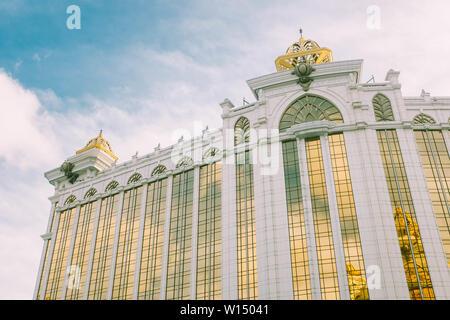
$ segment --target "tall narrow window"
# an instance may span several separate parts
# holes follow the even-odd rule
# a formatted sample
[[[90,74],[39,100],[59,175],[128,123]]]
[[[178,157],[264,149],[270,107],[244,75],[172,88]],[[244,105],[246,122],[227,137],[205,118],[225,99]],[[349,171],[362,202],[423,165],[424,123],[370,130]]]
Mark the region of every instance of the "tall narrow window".
[[[97,232],[95,236],[96,237],[90,282],[89,287],[88,299],[95,300],[103,300],[107,299],[107,294],[111,263],[115,232],[116,221],[118,206],[119,194],[116,194],[102,199]]]
[[[329,142],[336,194],[339,214],[341,231],[347,272],[347,276],[351,300],[365,300],[369,299],[369,295],[361,244],[360,235],[350,176],[343,133],[328,136]]]
[[[283,157],[286,194],[287,210],[289,227],[290,249],[294,299],[311,299],[310,277],[305,225],[301,187],[300,174],[298,156],[297,141],[288,141],[282,143],[283,151]]]
[[[337,274],[335,254],[332,232],[331,222],[326,184],[323,163],[320,139],[318,138],[306,139],[306,152],[308,168],[314,225],[316,243],[318,260],[322,299],[327,300],[335,300],[340,299],[339,287]]]
[[[62,288],[66,272],[69,248],[72,237],[72,233],[74,222],[76,208],[71,208],[60,213],[60,219],[56,235],[54,248],[50,268],[45,295],[45,299],[50,300],[56,300],[61,298],[62,292]]]
[[[236,154],[236,202],[237,224],[238,258],[238,299],[242,299],[249,300],[258,298],[257,273],[256,242],[255,217],[253,178],[253,165],[251,164],[250,151],[247,150]]]
[[[449,266],[450,269],[450,177],[450,160],[449,155],[442,132],[435,130],[415,130],[414,132],[426,179],[428,188],[432,202],[434,212]]]
[[[87,271],[89,256],[89,251],[91,244],[94,220],[97,205],[97,201],[90,202],[81,206],[80,211],[78,224],[75,236],[75,239],[68,284],[66,288],[66,295],[65,299],[70,300],[78,300],[83,298],[83,292],[85,285],[86,271]]]
[[[378,141],[388,187],[402,258],[408,287],[411,299],[416,300],[425,299],[429,300],[435,298],[420,234],[408,182],[401,152],[396,132],[395,130],[377,130]]]
[[[123,206],[120,222],[120,228],[118,241],[116,261],[112,295],[112,299],[131,299],[132,297],[136,260],[136,255],[141,206],[142,190],[142,186],[125,191],[124,193]]]
[[[197,272],[197,299],[204,300],[221,299],[221,280],[222,276],[221,271],[221,172],[221,164],[217,162],[210,164],[200,167],[199,201],[198,217]]]
[[[143,240],[139,281],[138,300],[155,300],[160,299],[162,260],[162,255],[164,236],[164,231],[166,204],[167,178],[150,183],[148,186],[146,206],[144,222]]]
[[[192,224],[193,202],[193,190],[194,170],[189,170],[176,175],[173,178],[172,198],[171,207],[168,257],[167,276],[166,299],[174,299],[178,300],[190,298],[190,275],[192,239]]]

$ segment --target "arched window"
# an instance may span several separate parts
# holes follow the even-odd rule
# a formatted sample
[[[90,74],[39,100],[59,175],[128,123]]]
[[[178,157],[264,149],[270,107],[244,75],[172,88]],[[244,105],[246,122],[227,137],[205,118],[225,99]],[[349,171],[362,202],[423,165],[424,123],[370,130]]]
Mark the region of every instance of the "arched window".
[[[280,132],[284,131],[294,125],[302,123],[320,120],[326,120],[338,123],[343,123],[343,118],[338,108],[327,100],[318,96],[309,94],[305,94],[290,105],[286,110],[281,118],[279,126]]]
[[[176,166],[176,168],[184,167],[189,166],[193,164],[193,160],[190,157],[186,156],[184,157],[180,160]]]
[[[248,143],[250,140],[250,123],[248,119],[244,117],[240,117],[237,121],[234,128],[234,145],[236,146],[244,143]]]
[[[111,181],[107,186],[105,189],[106,192],[112,190],[116,189],[118,187],[119,183],[116,181]]]
[[[211,147],[205,152],[203,156],[203,160],[205,160],[209,158],[212,158],[216,156],[220,153],[220,151],[219,149],[215,147]]]
[[[390,100],[385,96],[382,94],[376,94],[373,99],[372,102],[374,110],[375,116],[376,121],[394,121],[394,117]]]
[[[128,180],[127,184],[135,183],[139,181],[142,177],[143,176],[139,173],[134,173]]]
[[[152,171],[151,176],[153,176],[158,175],[166,171],[168,169],[163,165],[159,165]]]
[[[94,196],[97,192],[98,191],[94,188],[90,188],[86,193],[84,197],[84,199],[90,198],[90,197]]]
[[[76,200],[76,196],[72,195],[68,197],[64,203],[64,205],[67,205],[72,203]]]
[[[413,119],[413,123],[416,124],[424,124],[428,123],[432,124],[436,123],[434,119],[431,117],[423,113],[416,115]]]

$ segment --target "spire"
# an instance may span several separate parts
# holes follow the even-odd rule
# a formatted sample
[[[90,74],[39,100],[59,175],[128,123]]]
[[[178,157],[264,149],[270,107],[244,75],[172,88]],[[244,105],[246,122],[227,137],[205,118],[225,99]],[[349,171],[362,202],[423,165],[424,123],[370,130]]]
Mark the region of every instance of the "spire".
[[[323,63],[332,62],[332,53],[330,49],[323,47],[321,48],[315,41],[311,40],[305,40],[303,37],[303,31],[300,27],[299,31],[300,35],[299,41],[295,42],[287,49],[285,54],[279,57],[275,60],[275,64],[278,71],[282,71],[294,68],[298,64],[302,63],[311,64],[319,64]]]
[[[103,138],[102,133],[103,130],[101,129],[98,136],[92,139],[87,143],[85,147],[77,151],[76,154],[79,154],[88,150],[95,148],[101,149],[113,158],[118,160],[118,158],[113,152],[111,147],[109,143],[106,139]]]

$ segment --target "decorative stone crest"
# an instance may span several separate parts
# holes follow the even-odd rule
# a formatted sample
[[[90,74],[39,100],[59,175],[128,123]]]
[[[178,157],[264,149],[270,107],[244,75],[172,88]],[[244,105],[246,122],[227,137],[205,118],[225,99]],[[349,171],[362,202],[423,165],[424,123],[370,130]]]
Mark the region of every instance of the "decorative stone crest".
[[[79,175],[79,174],[72,172],[72,171],[75,166],[74,164],[67,161],[66,161],[61,165],[60,170],[60,171],[64,173],[67,178],[68,178],[70,183],[73,184],[77,179]]]
[[[313,78],[309,76],[315,70],[312,66],[312,65],[304,63],[301,63],[297,65],[296,66],[291,74],[295,75],[299,78],[297,82],[299,84],[303,87],[302,88],[305,92],[309,90],[311,84],[314,79]]]

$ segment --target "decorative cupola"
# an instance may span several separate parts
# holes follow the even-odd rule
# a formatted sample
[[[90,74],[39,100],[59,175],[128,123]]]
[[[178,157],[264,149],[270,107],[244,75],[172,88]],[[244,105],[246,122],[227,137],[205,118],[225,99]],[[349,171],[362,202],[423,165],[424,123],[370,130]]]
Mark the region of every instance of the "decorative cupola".
[[[45,173],[45,176],[49,181],[57,190],[66,188],[75,183],[94,177],[100,172],[111,167],[116,162],[118,158],[113,152],[109,142],[102,136],[102,129],[98,136],[90,140],[82,149],[78,150],[74,156],[70,157],[59,167]]]
[[[300,29],[300,39],[289,47],[284,55],[278,57],[275,61],[277,71],[282,71],[295,68],[296,66],[304,63],[308,65],[317,64],[327,63],[333,61],[332,54],[331,50],[325,47],[320,47],[315,41],[311,40],[305,40],[302,35],[302,29]]]

